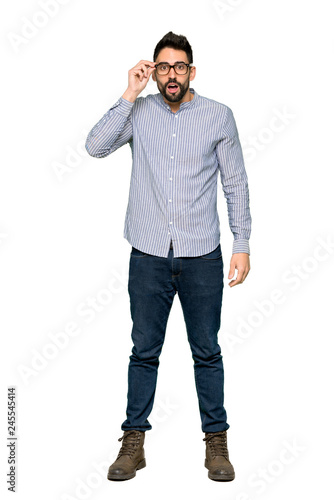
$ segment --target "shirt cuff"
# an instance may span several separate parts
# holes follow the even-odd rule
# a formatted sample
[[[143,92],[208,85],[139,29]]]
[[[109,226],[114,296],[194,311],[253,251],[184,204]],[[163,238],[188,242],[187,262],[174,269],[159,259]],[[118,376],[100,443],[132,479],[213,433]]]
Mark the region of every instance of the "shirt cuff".
[[[110,109],[116,108],[118,109],[114,111],[116,111],[120,114],[124,116],[128,116],[134,104],[134,102],[127,101],[127,100],[122,97],[121,96],[118,100]]]
[[[234,239],[233,245],[232,254],[237,253],[248,253],[250,256],[250,253],[249,240],[245,239],[236,239],[235,241]]]

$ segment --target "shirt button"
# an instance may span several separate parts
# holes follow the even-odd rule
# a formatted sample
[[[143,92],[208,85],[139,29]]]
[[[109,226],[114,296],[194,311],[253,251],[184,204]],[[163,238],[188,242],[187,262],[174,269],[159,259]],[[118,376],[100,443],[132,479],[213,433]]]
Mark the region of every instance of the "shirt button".
[[[175,115],[175,118],[178,118],[178,115]]]
[[[174,132],[173,137],[176,137],[176,134]]]
[[[174,156],[171,156],[172,161],[174,158]]]
[[[172,181],[172,177],[170,177],[169,180]]]
[[[170,222],[170,225],[172,225],[172,222]]]
[[[170,200],[169,198],[169,202],[172,202],[171,198]]]

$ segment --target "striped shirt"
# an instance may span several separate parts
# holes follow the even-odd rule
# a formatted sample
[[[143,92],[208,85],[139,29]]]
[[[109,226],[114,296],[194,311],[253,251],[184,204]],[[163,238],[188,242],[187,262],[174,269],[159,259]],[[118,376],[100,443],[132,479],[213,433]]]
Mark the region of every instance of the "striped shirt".
[[[90,156],[104,158],[128,142],[130,146],[133,159],[128,203],[123,235],[132,246],[145,253],[167,258],[172,241],[174,257],[196,257],[213,251],[220,244],[220,224],[217,209],[217,177],[219,171],[228,211],[229,225],[234,237],[232,253],[244,252],[250,254],[249,243],[251,228],[248,181],[236,124],[231,109],[225,105],[199,95],[194,89],[190,88],[193,99],[182,103],[175,114],[164,100],[161,93],[139,97],[132,103],[121,97],[103,116],[88,134],[85,147]]]

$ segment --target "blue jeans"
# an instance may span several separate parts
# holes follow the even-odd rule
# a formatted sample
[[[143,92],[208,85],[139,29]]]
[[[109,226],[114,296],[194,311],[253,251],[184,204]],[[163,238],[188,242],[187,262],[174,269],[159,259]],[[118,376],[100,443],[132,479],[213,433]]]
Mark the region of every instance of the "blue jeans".
[[[194,362],[194,374],[203,432],[216,432],[228,429],[226,412],[224,408],[224,373],[221,351],[217,338],[220,325],[223,288],[223,263],[220,244],[216,249],[209,253],[198,257],[184,257],[174,258],[172,247],[167,258],[146,254],[133,247],[130,255],[128,290],[130,298],[130,307],[133,324],[132,335],[133,346],[128,369],[128,386],[126,418],[121,427],[123,431],[133,429],[145,431],[153,428],[147,419],[152,410],[155,396],[159,359],[164,341],[167,322],[175,294],[178,293],[183,313],[189,342]]]

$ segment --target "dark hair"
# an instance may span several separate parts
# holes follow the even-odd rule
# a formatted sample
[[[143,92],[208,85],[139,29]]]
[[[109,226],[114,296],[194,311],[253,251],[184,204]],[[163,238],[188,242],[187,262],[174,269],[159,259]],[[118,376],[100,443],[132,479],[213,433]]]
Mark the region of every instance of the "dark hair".
[[[193,62],[193,56],[192,49],[186,37],[182,35],[177,35],[170,31],[159,41],[155,48],[153,57],[153,61],[156,61],[158,55],[162,49],[167,47],[172,48],[178,50],[182,50],[186,52],[189,63],[192,64]]]

